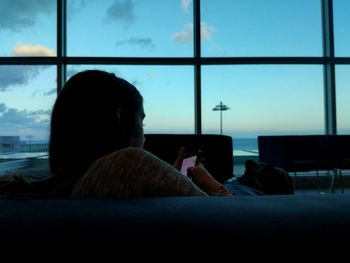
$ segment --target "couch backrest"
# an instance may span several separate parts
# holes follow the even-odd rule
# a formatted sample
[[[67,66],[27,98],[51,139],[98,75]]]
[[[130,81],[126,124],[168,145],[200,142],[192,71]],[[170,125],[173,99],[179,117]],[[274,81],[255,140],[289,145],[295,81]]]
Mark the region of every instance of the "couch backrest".
[[[144,149],[149,151],[170,164],[174,163],[177,157],[178,152],[182,146],[186,147],[188,149],[200,149],[205,159],[204,163],[207,169],[217,181],[223,182],[233,176],[233,150],[232,137],[225,135],[190,134],[145,134],[146,139]]]
[[[346,159],[350,160],[350,154],[349,148],[350,144],[350,136],[346,135],[284,135],[280,136],[258,136],[259,157],[261,162],[265,162],[282,168],[289,172],[307,171],[314,170],[331,170],[335,168],[346,168],[350,167],[350,161],[347,166]]]

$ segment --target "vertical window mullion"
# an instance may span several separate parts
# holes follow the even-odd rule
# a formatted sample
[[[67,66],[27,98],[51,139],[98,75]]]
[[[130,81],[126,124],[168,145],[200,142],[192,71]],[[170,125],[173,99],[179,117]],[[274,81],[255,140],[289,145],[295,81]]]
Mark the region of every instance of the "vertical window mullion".
[[[66,53],[66,38],[67,34],[66,30],[67,18],[66,0],[57,0],[57,92],[59,92],[63,86],[66,80],[66,65],[64,59],[65,61]]]
[[[324,66],[324,77],[325,111],[325,120],[326,134],[332,135],[336,134],[337,130],[336,117],[336,105],[335,82],[335,75],[334,52],[334,43],[333,10],[333,0],[321,0],[322,6],[322,20],[323,42],[323,56],[326,58]]]
[[[200,0],[194,0],[193,3],[194,16],[193,21],[194,27],[194,91],[195,119],[195,134],[201,134],[202,132],[201,106],[201,58],[201,45],[200,41],[201,41],[200,33],[201,27],[200,22]]]

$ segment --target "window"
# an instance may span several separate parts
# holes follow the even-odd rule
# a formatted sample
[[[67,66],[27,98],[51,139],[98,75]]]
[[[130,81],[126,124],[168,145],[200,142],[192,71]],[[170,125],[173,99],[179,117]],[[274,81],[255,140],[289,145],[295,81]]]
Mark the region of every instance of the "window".
[[[233,57],[278,56],[322,56],[322,50],[321,6],[319,0],[286,0],[282,1],[278,0],[235,0],[237,1],[227,0],[215,1],[209,0],[201,0],[201,10],[202,52],[203,56],[218,57]]]
[[[108,57],[112,56],[117,57],[184,57],[193,56],[193,10],[190,1],[182,1],[189,3],[185,6],[181,5],[181,1],[175,0],[151,0],[117,1],[111,0],[82,2],[78,0],[68,0],[67,43],[67,51],[69,56],[101,56]]]
[[[350,66],[346,65],[347,66],[337,66],[336,71],[336,95],[337,109],[336,107],[337,113],[337,124],[338,130],[336,131],[340,134],[350,134]]]
[[[256,137],[260,134],[324,134],[324,119],[323,72],[321,66],[289,65],[252,65],[226,66],[204,66],[202,73],[202,120],[204,133],[219,133],[220,121],[219,112],[213,110],[214,106],[222,102],[230,108],[222,113],[223,133],[231,135],[235,138],[244,137]]]
[[[80,70],[95,68],[111,71],[135,84],[145,99],[146,122],[145,131],[149,133],[220,133],[220,121],[222,116],[222,132],[236,138],[255,138],[260,134],[319,134],[350,133],[348,80],[350,60],[348,48],[350,41],[348,36],[350,3],[346,0],[234,0],[164,0],[43,0],[23,1],[1,1],[0,6],[3,14],[0,18],[0,137],[13,136],[21,140],[14,149],[39,149],[33,145],[38,141],[47,143],[51,107],[65,80]],[[212,109],[221,102],[231,108],[221,113]],[[336,106],[327,103],[335,100]],[[334,28],[334,42],[331,36]],[[25,148],[19,145],[32,145]]]
[[[12,65],[8,66],[0,65],[0,90],[1,94],[0,105],[0,118],[1,126],[0,131],[0,136],[20,136],[24,142],[30,136],[35,141],[40,142],[48,140],[49,130],[49,121],[52,107],[57,91],[57,85],[55,82],[57,70],[55,66],[39,65]]]
[[[144,107],[146,115],[144,122],[145,126],[144,129],[146,133],[194,133],[194,93],[193,66],[133,66],[87,65],[72,65],[67,67],[68,73],[68,77],[76,72],[89,69],[97,69],[104,70],[115,73],[118,76],[128,80],[137,87],[144,99]]]
[[[335,55],[341,57],[350,56],[350,52],[349,48],[350,42],[349,34],[350,20],[349,14],[350,10],[350,2],[346,0],[334,0],[334,27],[335,51]]]

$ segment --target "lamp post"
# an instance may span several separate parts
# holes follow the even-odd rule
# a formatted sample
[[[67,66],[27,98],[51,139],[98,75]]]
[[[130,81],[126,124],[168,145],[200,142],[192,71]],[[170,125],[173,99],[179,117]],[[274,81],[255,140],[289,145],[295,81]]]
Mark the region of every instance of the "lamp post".
[[[219,102],[221,103],[217,105],[211,110],[216,111],[220,111],[220,133],[222,136],[222,111],[226,111],[226,110],[230,109],[230,108],[222,103],[222,101]]]

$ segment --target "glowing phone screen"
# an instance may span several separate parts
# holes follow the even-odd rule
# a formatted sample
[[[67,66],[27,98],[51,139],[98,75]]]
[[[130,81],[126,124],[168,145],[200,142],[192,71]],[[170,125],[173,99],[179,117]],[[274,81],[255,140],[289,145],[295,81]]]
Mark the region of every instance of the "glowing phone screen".
[[[190,167],[192,167],[196,165],[197,156],[192,156],[184,159],[183,160],[180,172],[185,175],[187,175],[187,169]]]

